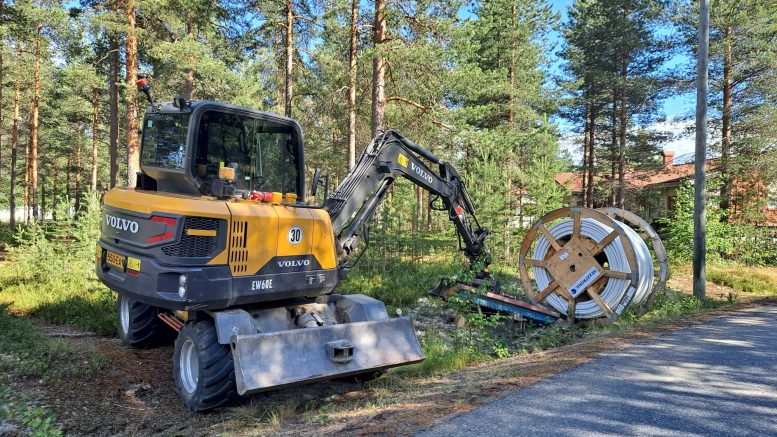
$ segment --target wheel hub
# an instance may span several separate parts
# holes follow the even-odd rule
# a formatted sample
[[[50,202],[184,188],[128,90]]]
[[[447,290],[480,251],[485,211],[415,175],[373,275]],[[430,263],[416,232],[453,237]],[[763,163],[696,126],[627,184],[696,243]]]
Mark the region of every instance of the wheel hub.
[[[125,297],[120,297],[120,320],[121,328],[124,334],[129,332],[130,317],[129,304],[128,299],[124,298]]]
[[[189,393],[193,393],[197,387],[199,372],[199,365],[196,348],[193,340],[187,339],[181,349],[179,361],[179,370],[181,382],[184,389]]]

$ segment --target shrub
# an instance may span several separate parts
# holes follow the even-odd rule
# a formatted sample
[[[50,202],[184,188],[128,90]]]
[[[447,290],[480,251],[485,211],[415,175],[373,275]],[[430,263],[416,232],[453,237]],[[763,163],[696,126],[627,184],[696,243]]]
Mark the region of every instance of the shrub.
[[[668,236],[664,241],[668,256],[673,262],[688,262],[692,260],[694,235],[693,225],[694,215],[694,186],[687,181],[678,188],[676,198],[676,206],[669,219],[662,220],[662,224],[666,226],[666,232]],[[706,235],[708,260],[713,262],[729,256],[733,253],[734,248],[731,225],[722,221],[722,213],[718,206],[717,197],[710,195],[707,201],[707,224]],[[710,183],[710,191],[714,191],[720,182],[713,179]]]
[[[707,257],[712,263],[723,260],[729,260],[751,265],[762,265],[775,263],[777,259],[771,239],[764,234],[764,230],[749,222],[756,220],[760,210],[756,207],[751,207],[755,212],[728,222],[724,220],[723,212],[719,206],[719,199],[717,195],[721,182],[719,178],[713,178],[710,182],[706,211],[707,217],[706,239],[707,243]],[[670,218],[662,221],[668,235],[664,240],[669,258],[674,262],[691,262],[693,255],[693,215],[694,187],[688,181],[677,189],[676,206]]]
[[[100,212],[98,200],[87,195],[89,200],[83,213],[76,218],[71,218],[65,214],[58,215],[66,218],[44,227],[36,223],[19,227],[14,236],[16,246],[9,248],[9,261],[0,266],[0,304],[7,304],[12,313],[37,316],[53,323],[76,325],[102,335],[115,334],[115,326],[113,310],[114,295],[97,280],[94,269],[95,242],[99,236]]]

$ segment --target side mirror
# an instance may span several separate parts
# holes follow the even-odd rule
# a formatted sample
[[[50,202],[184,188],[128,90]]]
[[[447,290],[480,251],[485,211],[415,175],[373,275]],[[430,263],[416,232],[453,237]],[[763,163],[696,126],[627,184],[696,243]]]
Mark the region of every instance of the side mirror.
[[[321,173],[320,168],[315,168],[314,173],[311,184],[311,195],[315,197],[317,194],[318,188],[321,183]]]
[[[180,96],[175,96],[172,102],[173,106],[181,111],[183,111],[186,109],[191,107],[191,102],[187,101],[184,97]]]

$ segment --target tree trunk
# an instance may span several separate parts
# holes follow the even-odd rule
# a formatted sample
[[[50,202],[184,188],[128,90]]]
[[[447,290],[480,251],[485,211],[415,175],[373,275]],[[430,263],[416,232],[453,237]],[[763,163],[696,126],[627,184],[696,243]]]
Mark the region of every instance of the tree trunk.
[[[285,0],[286,23],[285,28],[285,53],[286,57],[285,70],[285,84],[284,107],[284,114],[288,117],[292,117],[293,83],[293,68],[294,44],[293,40],[294,22],[294,13],[292,0]]]
[[[519,225],[520,229],[524,229],[523,225],[524,221],[525,214],[524,213],[523,196],[519,193],[517,205],[517,214],[519,222]],[[569,205],[572,206],[577,206],[575,205]]]
[[[134,0],[126,0],[125,9],[127,17],[127,30],[125,44],[126,68],[126,126],[127,148],[127,186],[133,188],[136,186],[137,174],[140,170],[140,154],[138,136],[138,100],[136,94],[136,83],[138,60],[136,26],[136,9]]]
[[[4,162],[2,161],[2,136],[3,116],[2,116],[4,80],[4,73],[2,51],[0,51],[0,163]],[[2,17],[2,10],[4,2],[0,2],[0,17]],[[0,183],[2,183],[2,165],[0,165]]]
[[[69,203],[72,198],[72,183],[73,177],[72,179],[73,163],[72,165],[73,157],[73,152],[68,153],[68,159],[66,169],[66,196],[68,203],[68,210],[69,208]]]
[[[375,0],[375,13],[373,33],[373,41],[376,50],[373,62],[373,69],[371,129],[372,136],[374,137],[380,132],[385,130],[385,108],[386,104],[385,85],[385,75],[386,63],[382,53],[381,54],[382,46],[387,39],[387,27],[385,19],[386,0]]]
[[[109,149],[110,171],[110,179],[109,188],[115,187],[118,183],[120,162],[118,142],[119,134],[119,99],[118,76],[119,65],[118,52],[118,44],[112,37],[110,45],[111,52],[109,56]]]
[[[619,180],[618,199],[617,206],[624,209],[625,201],[625,175],[626,153],[626,136],[628,120],[627,95],[627,88],[626,83],[627,79],[629,58],[625,56],[621,63],[620,109],[619,126],[619,157],[618,168]]]
[[[594,207],[593,190],[595,167],[595,122],[596,118],[595,101],[592,99],[591,104],[589,128],[589,139],[588,166],[588,179],[586,188],[587,192],[587,207],[592,208]]]
[[[414,217],[412,225],[413,227],[413,231],[417,232],[420,228],[420,225],[422,221],[422,208],[423,200],[422,191],[420,186],[416,185],[415,188],[415,212]]]
[[[32,192],[32,209],[34,220],[38,220],[39,216],[38,193],[38,138],[39,112],[41,88],[40,70],[41,68],[41,51],[40,42],[43,25],[38,23],[36,33],[34,54],[33,93],[31,116],[30,165]]]
[[[18,73],[15,78],[14,85],[13,116],[13,120],[11,144],[10,189],[9,199],[10,215],[10,225],[13,227],[16,223],[16,178],[17,174],[16,169],[17,164],[19,123],[20,101],[20,82]],[[16,53],[16,58],[20,60],[20,51],[17,44]]]
[[[515,212],[513,208],[514,203],[513,202],[514,196],[512,192],[513,180],[513,161],[512,152],[509,152],[507,158],[506,198],[507,202],[507,216],[505,221],[503,224],[503,254],[505,258],[509,260],[510,249],[509,226],[510,219]],[[521,197],[521,192],[519,189],[517,196]],[[520,227],[523,224],[519,224]]]
[[[515,82],[516,48],[515,33],[514,29],[516,24],[515,22],[517,14],[517,7],[514,2],[511,9],[511,40],[510,61],[508,67],[509,97],[507,120],[508,124],[512,125],[514,117],[514,102]]]
[[[350,31],[349,83],[348,118],[348,137],[349,169],[355,166],[356,144],[356,94],[357,72],[357,45],[358,35],[357,24],[359,12],[359,0],[352,0]]]
[[[195,71],[194,67],[190,66],[187,70],[187,77],[184,88],[184,98],[187,100],[193,100],[194,85],[195,77],[194,78]],[[190,12],[188,15],[186,25],[186,34],[189,39],[193,39],[194,32],[193,13]],[[194,62],[193,57],[190,56],[188,60],[191,66]]]
[[[82,137],[82,128],[79,123],[76,129],[76,139],[75,162],[75,192],[74,196],[75,202],[74,211],[76,216],[80,215],[81,209],[81,159]]]
[[[589,171],[588,164],[589,139],[590,127],[589,121],[591,108],[588,100],[585,104],[584,127],[582,170],[581,191],[582,201],[582,206],[588,206],[587,185],[587,176]]]
[[[427,192],[427,197],[425,203],[427,205],[426,210],[426,230],[431,232],[432,228],[432,211],[429,205],[432,196],[431,192]]]
[[[506,192],[507,208],[508,214],[503,224],[503,255],[506,260],[510,260],[511,245],[510,230],[509,225],[514,213],[513,177],[514,163],[512,146],[508,153],[506,165],[507,169]],[[510,48],[507,80],[509,88],[509,98],[507,116],[507,122],[508,126],[512,127],[514,119],[515,89],[516,47],[516,43],[514,31],[516,23],[517,8],[514,2],[511,8],[511,43]],[[523,195],[519,184],[519,188],[517,194],[519,198]],[[519,228],[523,225],[522,221],[519,216]]]
[[[52,220],[55,221],[57,220],[57,206],[58,199],[57,194],[58,170],[56,165],[58,160],[54,159],[51,164],[52,176],[51,210],[52,212]]]
[[[0,183],[2,183],[2,143],[2,133],[3,119],[2,114],[3,100],[4,78],[4,73],[2,52],[0,49]],[[0,1],[0,17],[4,17],[4,1]]]
[[[24,149],[25,159],[25,170],[24,199],[24,223],[27,224],[29,223],[30,215],[30,194],[31,168],[30,161],[31,163],[30,154],[30,146],[29,142],[27,142]]]
[[[730,215],[729,211],[731,204],[731,174],[730,163],[732,131],[731,119],[732,107],[732,80],[731,73],[733,61],[731,38],[733,31],[732,26],[727,26],[724,33],[723,81],[723,97],[722,120],[721,145],[721,170],[723,182],[721,188],[721,198],[720,207],[723,213],[724,220],[728,220]]]
[[[100,90],[95,88],[93,91],[92,110],[92,139],[91,162],[91,181],[90,188],[92,197],[96,196],[97,188],[97,166],[98,154],[99,132],[99,106]]]
[[[40,174],[40,195],[41,193],[40,202],[40,215],[39,219],[42,223],[45,219],[46,215],[46,179],[45,174]]]
[[[617,87],[613,87],[613,97],[611,111],[611,175],[610,190],[611,188],[610,204],[613,208],[616,206],[618,198],[617,168],[618,156],[617,152],[618,148],[618,127],[617,123],[618,105],[618,97],[619,91]]]

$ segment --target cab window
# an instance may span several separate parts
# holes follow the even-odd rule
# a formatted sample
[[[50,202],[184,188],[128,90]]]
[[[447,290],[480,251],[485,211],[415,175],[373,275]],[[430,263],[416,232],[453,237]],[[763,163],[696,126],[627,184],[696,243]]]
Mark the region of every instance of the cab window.
[[[141,164],[145,167],[152,167],[179,170],[183,170],[186,157],[186,139],[189,122],[189,114],[151,113],[146,115],[143,123],[141,147]]]
[[[298,193],[298,156],[299,139],[293,126],[246,116],[215,111],[206,111],[201,117],[198,131],[196,155],[193,161],[194,173],[203,183],[217,177],[219,166],[228,166],[236,169],[236,185],[238,189],[245,190],[289,192]]]

